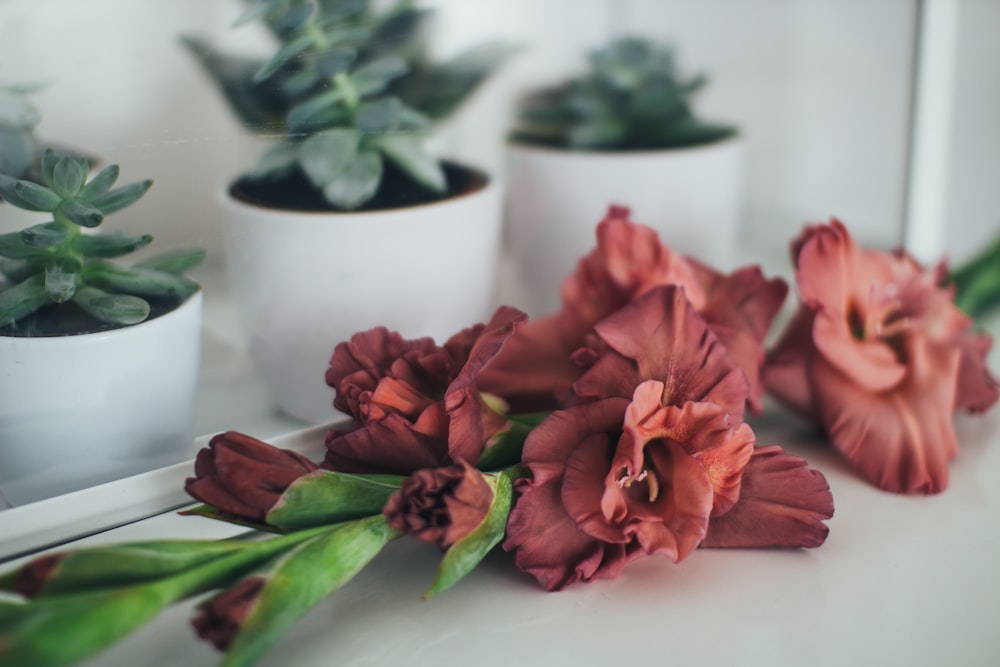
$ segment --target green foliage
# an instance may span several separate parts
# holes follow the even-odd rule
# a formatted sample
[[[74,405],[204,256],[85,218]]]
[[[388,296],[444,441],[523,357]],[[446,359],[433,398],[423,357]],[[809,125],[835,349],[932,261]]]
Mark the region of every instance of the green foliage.
[[[0,174],[13,178],[21,178],[27,175],[34,163],[39,144],[34,135],[34,129],[40,119],[40,114],[28,99],[28,95],[36,90],[35,86],[0,85]]]
[[[283,134],[282,142],[267,152],[249,176],[258,180],[276,180],[300,171],[335,209],[354,210],[374,198],[381,183],[386,159],[426,190],[443,194],[447,186],[440,162],[426,153],[422,145],[431,124],[453,112],[494,69],[514,51],[510,46],[491,44],[473,49],[441,65],[427,59],[419,37],[430,13],[402,0],[385,10],[376,11],[368,0],[252,0],[236,25],[262,20],[279,41],[273,56],[258,61],[224,54],[197,37],[184,37],[184,44],[211,76],[240,120],[252,131]]]
[[[641,150],[689,147],[721,140],[737,133],[733,127],[702,122],[692,112],[689,98],[707,82],[703,76],[683,81],[677,74],[672,50],[639,38],[622,38],[591,54],[589,72],[556,86],[533,91],[522,100],[518,112],[518,123],[512,137],[517,141],[532,144],[581,150]]]
[[[153,182],[147,180],[114,188],[120,171],[117,165],[110,165],[87,182],[88,161],[71,155],[47,151],[41,161],[41,184],[0,175],[0,195],[9,205],[50,215],[52,219],[20,231],[0,235],[0,318],[0,327],[11,325],[49,304],[72,302],[92,316],[104,322],[128,326],[145,320],[151,309],[144,297],[185,298],[199,289],[197,284],[182,275],[183,271],[198,263],[204,254],[201,250],[176,251],[162,258],[151,258],[133,267],[122,267],[105,260],[123,256],[150,244],[152,236],[103,235],[85,234],[82,229],[98,227],[107,215],[128,207],[144,195]]]

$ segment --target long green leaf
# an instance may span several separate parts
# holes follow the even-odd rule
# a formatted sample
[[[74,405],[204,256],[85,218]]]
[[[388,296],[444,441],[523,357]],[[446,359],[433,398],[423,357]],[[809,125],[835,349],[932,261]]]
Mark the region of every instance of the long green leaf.
[[[119,166],[114,164],[106,167],[102,170],[81,189],[80,196],[86,199],[93,199],[105,195],[117,180],[119,175]]]
[[[65,226],[53,221],[48,223],[33,226],[21,231],[21,235],[22,239],[26,245],[36,248],[51,248],[58,245],[64,241],[70,233]]]
[[[148,245],[153,239],[153,235],[131,236],[120,233],[93,235],[82,234],[73,239],[70,247],[84,257],[113,258],[126,255]]]
[[[86,228],[93,228],[99,225],[103,220],[104,214],[100,209],[81,199],[70,198],[63,200],[54,212],[56,221],[63,223],[70,223]]]
[[[0,195],[12,205],[26,210],[50,212],[56,209],[62,200],[59,194],[44,186],[28,181],[14,179],[0,173]]]
[[[8,326],[16,321],[33,313],[42,307],[50,303],[45,287],[45,275],[38,273],[11,288],[0,291],[0,327]]]
[[[347,582],[375,557],[387,543],[401,534],[389,527],[382,514],[338,526],[311,540],[279,561],[268,577],[257,603],[231,644],[222,663],[223,667],[238,667],[252,664],[269,649],[282,633],[317,603]]]
[[[147,180],[133,183],[112,190],[105,194],[91,200],[92,205],[98,209],[105,215],[109,215],[130,205],[142,197],[149,189],[152,185],[152,180]]]
[[[179,275],[198,265],[205,257],[205,249],[180,249],[157,254],[133,265],[133,268],[146,269],[175,275]]]
[[[145,268],[123,267],[95,259],[86,265],[84,274],[88,283],[105,290],[150,297],[186,297],[198,290],[198,284],[192,280],[180,275]]]
[[[90,315],[104,322],[126,325],[136,324],[143,321],[148,317],[150,310],[149,304],[145,300],[135,296],[119,294],[110,294],[92,286],[84,285],[77,289],[72,301]]]
[[[380,512],[391,494],[398,490],[404,478],[393,475],[365,475],[319,470],[295,480],[282,495],[266,517],[267,523],[283,530],[295,530],[370,516]]]
[[[387,157],[418,183],[432,191],[440,193],[447,189],[446,176],[439,160],[428,153],[422,146],[423,136],[407,133],[389,133],[376,137],[373,141],[377,148]]]

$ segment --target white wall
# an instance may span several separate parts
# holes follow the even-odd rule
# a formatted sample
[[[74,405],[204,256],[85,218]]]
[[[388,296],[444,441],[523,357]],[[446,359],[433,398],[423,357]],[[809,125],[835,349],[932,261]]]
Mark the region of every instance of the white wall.
[[[454,120],[440,141],[449,152],[502,172],[504,135],[509,125],[513,101],[526,87],[551,82],[582,67],[584,52],[616,33],[637,32],[674,41],[684,70],[709,74],[711,81],[697,105],[704,116],[739,123],[748,142],[746,158],[745,231],[750,261],[759,253],[783,253],[788,240],[804,223],[840,215],[864,241],[890,246],[900,241],[915,0],[506,0],[426,0],[439,9],[436,50],[443,55],[483,39],[502,38],[524,44],[524,49]],[[214,198],[227,179],[254,162],[259,147],[229,114],[218,95],[176,41],[182,31],[200,32],[248,50],[261,49],[263,41],[253,28],[230,29],[240,3],[229,0],[0,0],[0,81],[48,81],[38,100],[45,117],[39,131],[47,138],[75,144],[122,165],[125,180],[153,176],[157,184],[138,207],[110,219],[108,225],[157,233],[159,247],[193,242],[219,247]],[[1000,132],[997,125],[1000,97],[994,27],[1000,24],[1000,1],[964,0],[949,212],[961,232],[949,238],[955,257],[968,253],[997,227]]]

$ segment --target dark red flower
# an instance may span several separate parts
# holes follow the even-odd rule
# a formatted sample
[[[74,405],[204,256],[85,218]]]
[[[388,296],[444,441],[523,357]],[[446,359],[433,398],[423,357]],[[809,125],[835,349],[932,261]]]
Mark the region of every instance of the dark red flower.
[[[280,449],[242,433],[227,432],[213,437],[208,447],[199,451],[195,463],[195,477],[186,479],[185,488],[189,495],[225,513],[262,523],[268,512],[293,481],[319,468],[303,456],[290,450]]]
[[[199,605],[198,612],[191,622],[200,638],[211,643],[218,651],[226,651],[247,618],[256,606],[266,579],[259,576],[250,576]]]
[[[843,224],[836,220],[827,225],[808,227],[792,246],[802,306],[769,357],[765,375],[768,389],[785,403],[822,424],[834,446],[863,477],[887,491],[935,493],[947,487],[948,461],[957,455],[958,446],[953,423],[954,410],[983,411],[998,400],[997,383],[984,364],[991,338],[970,333],[971,321],[953,305],[951,289],[941,287],[944,267],[926,270],[904,253],[893,254],[858,248]]]
[[[481,472],[463,460],[457,464],[417,471],[404,480],[401,488],[390,497],[383,511],[390,526],[399,531],[446,548],[463,538],[482,523],[493,501],[495,493]]]
[[[490,439],[509,425],[507,420],[488,405],[478,387],[478,376],[527,317],[512,307],[500,307],[489,321],[458,333],[440,347],[428,339],[406,340],[396,333],[379,328],[357,334],[335,348],[327,374],[327,382],[337,390],[335,406],[350,413],[355,423],[351,428],[329,431],[326,440],[328,452],[323,467],[345,472],[409,474],[419,469],[446,465],[459,460],[475,462]]]
[[[628,208],[611,206],[605,219],[596,227],[597,247],[582,259],[562,287],[563,306],[558,313],[527,323],[480,379],[484,389],[497,394],[526,409],[550,409],[562,405],[572,385],[582,372],[570,359],[599,321],[658,286],[679,285],[735,363],[746,375],[750,383],[749,406],[759,412],[763,387],[759,373],[765,357],[763,340],[786,295],[788,286],[780,279],[766,280],[758,267],[746,267],[726,276],[679,254],[662,243],[653,229],[631,222]]]

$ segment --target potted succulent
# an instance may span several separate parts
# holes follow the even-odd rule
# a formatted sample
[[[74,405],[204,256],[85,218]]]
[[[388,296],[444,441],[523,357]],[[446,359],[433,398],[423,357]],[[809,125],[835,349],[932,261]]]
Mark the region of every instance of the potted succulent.
[[[127,267],[111,261],[148,245],[153,237],[90,233],[109,215],[134,203],[150,188],[151,180],[114,188],[120,167],[110,164],[87,181],[89,162],[73,155],[46,151],[40,162],[41,184],[0,175],[0,195],[5,200],[0,217],[13,207],[42,214],[48,220],[15,232],[0,234],[0,493],[10,504],[21,504],[180,461],[188,456],[200,357],[201,293],[197,284],[182,274],[201,259],[201,250],[181,250],[154,256]]]
[[[593,223],[611,204],[628,205],[638,216],[652,224],[670,246],[718,266],[730,264],[739,210],[741,144],[735,127],[704,122],[693,114],[690,97],[706,84],[703,76],[683,80],[677,73],[672,49],[644,39],[625,36],[590,54],[588,72],[556,85],[529,92],[519,102],[516,122],[507,145],[508,177],[507,235],[518,276],[530,290],[524,293],[524,308],[537,316],[558,306],[559,281],[573,270],[574,261],[592,244]]]
[[[237,178],[225,192],[228,273],[234,299],[247,334],[250,355],[279,406],[289,414],[314,423],[332,418],[332,391],[324,383],[323,372],[335,344],[357,330],[383,323],[408,335],[444,336],[462,322],[484,317],[491,305],[499,246],[502,200],[497,183],[481,171],[433,157],[423,147],[433,122],[453,111],[511,50],[503,45],[480,46],[438,66],[428,61],[416,44],[428,13],[403,0],[380,12],[364,0],[309,2],[264,0],[252,3],[238,24],[260,18],[278,39],[279,47],[269,60],[259,62],[227,56],[199,39],[186,37],[186,45],[200,59],[246,126],[281,137],[253,170]]]

